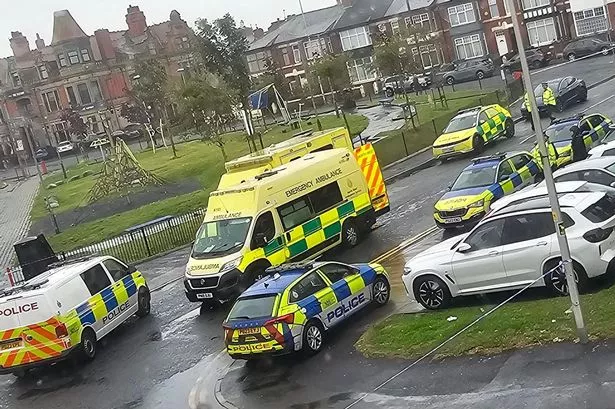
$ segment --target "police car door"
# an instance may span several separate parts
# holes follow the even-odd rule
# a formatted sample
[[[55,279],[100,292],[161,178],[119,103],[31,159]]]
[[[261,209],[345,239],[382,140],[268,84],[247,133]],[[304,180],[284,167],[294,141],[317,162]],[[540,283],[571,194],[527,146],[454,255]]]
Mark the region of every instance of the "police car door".
[[[316,269],[304,277],[289,290],[289,303],[296,303],[301,308],[308,319],[318,317],[323,324],[327,329],[343,319],[343,310],[337,311],[338,303],[335,295],[332,289]]]
[[[136,313],[138,309],[138,288],[131,275],[130,270],[127,266],[113,258],[109,258],[101,262],[113,280],[112,289],[113,295],[117,303],[117,307],[110,312],[107,317],[112,328],[115,328],[129,317]]]
[[[108,316],[109,312],[117,307],[115,299],[111,287],[111,280],[108,274],[101,264],[98,263],[81,274],[81,277],[85,283],[91,296],[88,300],[77,308],[77,312],[81,318],[83,324],[91,327],[96,333],[98,340],[110,331]]]
[[[536,176],[538,173],[538,167],[534,162],[530,163],[533,159],[529,154],[521,153],[510,158],[510,160],[514,166],[515,174],[513,174],[513,183],[517,184],[520,182],[515,188],[515,190],[520,190],[527,186],[536,182]]]
[[[335,263],[327,263],[318,268],[331,282],[331,287],[335,295],[338,302],[338,310],[343,310],[343,318],[345,319],[368,304],[371,297],[370,286],[366,286],[364,281],[359,272],[355,269],[346,265]]]

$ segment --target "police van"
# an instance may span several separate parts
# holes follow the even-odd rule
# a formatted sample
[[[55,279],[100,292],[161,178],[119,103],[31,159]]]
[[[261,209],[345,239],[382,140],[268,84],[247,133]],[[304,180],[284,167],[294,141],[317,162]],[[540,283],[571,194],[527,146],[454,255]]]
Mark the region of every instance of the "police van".
[[[346,149],[335,149],[306,155],[289,163],[258,175],[237,185],[219,190],[211,193],[204,223],[198,231],[187,267],[185,279],[185,291],[189,301],[224,301],[239,293],[264,275],[267,268],[291,261],[311,259],[340,244],[350,247],[355,246],[363,234],[369,232],[378,215],[373,205],[366,180],[353,154]]]
[[[112,257],[105,256],[73,261],[58,265],[52,265],[51,269],[21,285],[0,291],[0,373],[12,373],[20,377],[33,367],[49,364],[66,358],[74,352],[87,361],[95,358],[98,341],[133,315],[146,316],[150,311],[150,294],[145,279],[140,272]]]
[[[337,128],[318,132],[309,132],[272,145],[260,151],[230,161],[225,164],[226,172],[222,177],[219,184],[219,188],[231,186],[266,171],[290,162],[310,153],[333,149],[344,148],[353,151],[353,146],[348,131],[344,128]]]

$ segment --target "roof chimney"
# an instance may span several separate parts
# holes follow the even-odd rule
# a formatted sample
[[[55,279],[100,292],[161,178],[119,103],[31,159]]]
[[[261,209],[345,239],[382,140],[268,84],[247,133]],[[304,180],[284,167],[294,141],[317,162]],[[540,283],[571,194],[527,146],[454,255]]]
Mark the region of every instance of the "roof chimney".
[[[146,19],[144,13],[140,10],[139,6],[134,6],[130,5],[127,10],[126,19],[127,24],[129,33],[132,36],[138,36],[144,34],[147,28],[147,24]]]
[[[257,28],[253,30],[253,35],[255,39],[256,41],[264,36],[264,30],[261,28]]]
[[[94,35],[103,60],[107,60],[116,58],[116,54],[112,42],[109,30],[107,29],[100,29],[95,31]]]
[[[45,42],[40,36],[38,32],[36,35],[36,38],[37,36],[35,43],[38,50],[43,50],[41,49],[45,48]]]
[[[15,32],[11,32],[10,45],[13,51],[13,55],[16,57],[21,57],[26,55],[30,53],[30,48],[29,43],[27,39],[22,33],[18,31],[13,31]]]

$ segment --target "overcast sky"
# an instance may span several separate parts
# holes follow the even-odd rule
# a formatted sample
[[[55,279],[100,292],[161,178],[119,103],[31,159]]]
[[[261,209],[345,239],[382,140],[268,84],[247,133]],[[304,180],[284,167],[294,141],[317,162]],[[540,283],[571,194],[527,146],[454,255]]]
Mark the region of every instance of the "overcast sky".
[[[145,12],[148,24],[153,24],[168,20],[171,10],[176,9],[191,26],[197,18],[215,19],[229,12],[237,21],[244,20],[246,25],[256,25],[266,29],[270,22],[283,17],[285,12],[290,14],[299,12],[299,0],[127,0],[21,0],[11,2],[10,6],[6,5],[0,14],[0,34],[4,40],[0,42],[0,57],[12,55],[8,40],[11,31],[20,31],[28,37],[31,48],[35,47],[34,41],[38,32],[48,45],[52,38],[53,12],[57,10],[68,9],[86,33],[92,35],[97,28],[108,28],[112,30],[126,29],[125,16],[128,4],[137,5]],[[303,0],[304,11],[311,10],[335,4],[336,0]]]

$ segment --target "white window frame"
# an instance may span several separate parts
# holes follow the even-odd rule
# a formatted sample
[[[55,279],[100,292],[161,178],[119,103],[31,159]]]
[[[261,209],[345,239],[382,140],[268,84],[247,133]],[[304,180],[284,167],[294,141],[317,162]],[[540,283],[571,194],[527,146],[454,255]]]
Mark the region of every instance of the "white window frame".
[[[378,74],[373,64],[374,64],[373,57],[370,56],[347,61],[347,67],[351,81],[354,85],[355,84],[372,81],[378,79]],[[371,70],[366,69],[366,66],[371,66]]]
[[[393,34],[395,35],[400,33],[400,29],[399,20],[392,20],[390,24],[391,24],[391,29]]]
[[[500,17],[499,9],[498,8],[497,4],[497,0],[488,0],[489,11],[491,16],[491,18],[495,18]]]
[[[326,38],[317,38],[319,39],[309,40],[304,43],[304,49],[306,57],[306,60],[310,61],[323,56],[330,52],[330,48]]]
[[[416,26],[420,26],[424,28],[428,28],[431,29],[431,23],[430,18],[428,13],[422,13],[420,14],[413,15],[410,17],[406,17],[405,19],[405,23],[407,27],[410,27],[410,25]]]
[[[76,65],[81,63],[80,54],[81,53],[77,50],[70,50],[72,51],[68,51],[67,54],[68,61],[70,65]],[[76,60],[76,62],[73,62],[73,56]]]
[[[572,12],[576,31],[578,37],[593,35],[594,34],[608,31],[609,27],[608,17],[606,15],[606,11],[604,6],[582,10],[574,13]]]
[[[80,52],[81,59],[83,62],[87,62],[91,61],[89,50],[84,48],[85,49],[81,49]]]
[[[300,44],[293,44],[291,47],[292,50],[293,60],[295,64],[300,64],[302,61],[301,51],[299,45]]]
[[[521,0],[521,3],[523,10],[528,10],[536,8],[549,6],[551,5],[550,0]]]
[[[476,14],[472,3],[466,3],[460,5],[449,7],[448,11],[450,26],[453,27],[459,26],[476,22]]]
[[[422,65],[424,69],[429,69],[435,66],[440,66],[440,58],[436,48],[434,44],[429,44],[427,45],[421,45],[412,49],[413,55],[419,56]],[[425,57],[426,55],[429,61],[429,64],[426,64]],[[432,57],[436,57],[434,62]]]
[[[288,46],[287,46],[280,47],[283,63],[284,68],[292,65],[292,63],[289,50],[288,51]]]
[[[347,51],[355,49],[362,48],[367,46],[372,45],[372,41],[369,29],[370,28],[366,26],[362,26],[351,29],[343,31],[339,33],[343,51]]]
[[[271,58],[271,54],[269,50],[265,50],[263,51],[259,51],[255,53],[247,54],[246,59],[248,63],[248,67],[251,74],[255,74],[260,73],[266,71],[267,68],[265,63],[267,59]],[[251,64],[256,64],[256,70],[253,70],[253,65]]]
[[[485,56],[485,48],[480,34],[473,34],[468,36],[458,37],[453,40],[457,57],[461,60],[479,58]],[[480,49],[480,53],[476,49],[477,44]],[[460,49],[464,51],[460,53]]]
[[[38,66],[38,68],[39,78],[42,80],[48,79],[49,77],[49,75],[47,69],[45,64]]]
[[[536,47],[551,44],[558,39],[557,32],[555,26],[555,22],[553,17],[549,17],[541,20],[535,20],[526,22],[526,27],[528,35],[529,42],[532,46]],[[541,39],[540,36],[541,32],[544,31],[545,35],[549,35],[548,30],[552,29],[552,38],[547,38]]]
[[[45,105],[45,107],[48,113],[51,113],[56,112],[61,110],[62,108],[60,104],[59,95],[58,91],[54,89],[55,90],[46,91],[42,93],[42,98]],[[52,109],[51,103],[49,98],[49,94],[52,94],[54,101],[55,105],[55,109]]]

